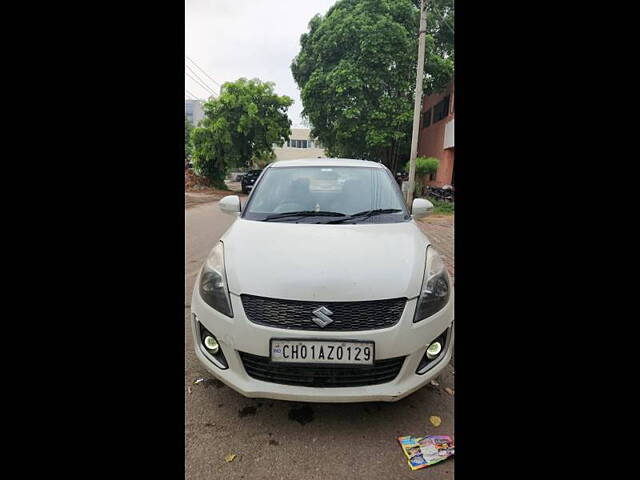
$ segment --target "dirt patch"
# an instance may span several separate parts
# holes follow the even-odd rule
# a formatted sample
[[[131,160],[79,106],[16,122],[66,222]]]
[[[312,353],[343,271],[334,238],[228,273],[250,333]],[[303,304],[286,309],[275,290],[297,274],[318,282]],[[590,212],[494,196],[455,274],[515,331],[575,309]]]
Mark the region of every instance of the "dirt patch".
[[[210,191],[215,190],[212,186],[207,178],[197,176],[192,169],[185,169],[185,191],[190,192],[213,193]]]
[[[230,190],[222,190],[214,187],[208,178],[197,176],[192,169],[185,169],[185,194],[195,194],[191,197],[195,198],[207,196],[218,197],[214,199],[219,199],[232,193]],[[186,195],[185,200],[187,200],[188,195]]]
[[[195,205],[217,201],[228,195],[238,194],[241,198],[246,198],[246,195],[233,189],[234,184],[230,184],[232,189],[227,190],[223,190],[213,187],[207,178],[196,176],[192,170],[185,170],[185,209]],[[238,189],[240,188],[238,183]]]
[[[218,191],[218,193],[203,193],[185,192],[185,209],[196,205],[217,201],[224,197],[224,196],[236,194],[236,192],[230,191]],[[247,195],[240,195],[241,198],[245,198]]]
[[[454,214],[441,214],[437,215],[430,215],[419,220],[426,224],[440,225],[445,226],[452,226],[454,222]]]

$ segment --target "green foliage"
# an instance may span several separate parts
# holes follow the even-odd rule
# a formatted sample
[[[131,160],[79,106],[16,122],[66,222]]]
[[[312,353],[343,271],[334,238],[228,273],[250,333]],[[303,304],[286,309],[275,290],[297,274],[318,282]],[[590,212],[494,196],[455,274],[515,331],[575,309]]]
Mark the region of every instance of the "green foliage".
[[[431,174],[436,173],[439,166],[439,160],[434,157],[416,157],[416,176],[423,177]],[[410,169],[410,162],[407,162],[405,168],[408,173]]]
[[[188,160],[190,158],[192,149],[191,137],[191,133],[194,127],[189,121],[185,115],[185,142],[184,144],[185,160]]]
[[[207,176],[218,189],[224,184],[223,180],[228,169],[247,166],[255,159],[271,158],[273,144],[282,146],[290,134],[291,122],[287,115],[287,109],[294,102],[290,97],[275,95],[273,82],[262,82],[257,79],[249,80],[242,78],[234,82],[224,83],[220,95],[204,104],[205,117],[192,133],[194,167],[197,174]]]
[[[430,198],[427,200],[431,201],[434,206],[433,213],[436,214],[454,214],[454,203],[452,202]]]
[[[252,160],[252,166],[258,169],[263,169],[269,164],[276,160],[276,156],[274,152],[270,150],[270,152],[256,156]]]
[[[337,0],[324,17],[317,15],[310,20],[308,32],[300,36],[301,49],[291,65],[293,76],[301,90],[301,96],[304,107],[303,113],[313,126],[312,135],[320,140],[332,156],[372,159],[381,159],[395,171],[400,157],[408,157],[410,145],[416,70],[419,12],[414,0]],[[453,0],[431,0],[428,5],[424,93],[428,94],[443,89],[453,76],[453,33],[443,22],[442,15],[452,26]]]
[[[414,196],[417,198],[422,196],[422,191],[425,181],[425,177],[433,173],[436,173],[439,166],[439,160],[434,157],[417,157],[416,162],[414,192]],[[410,162],[407,162],[405,168],[408,173],[410,170]]]

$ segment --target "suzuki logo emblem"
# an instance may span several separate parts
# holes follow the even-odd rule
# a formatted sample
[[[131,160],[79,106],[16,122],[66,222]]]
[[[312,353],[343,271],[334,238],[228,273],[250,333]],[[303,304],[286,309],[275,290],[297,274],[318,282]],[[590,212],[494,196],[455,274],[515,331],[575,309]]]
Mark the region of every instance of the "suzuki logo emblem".
[[[328,317],[334,313],[326,307],[322,306],[312,312],[315,317],[311,319],[314,322],[319,326],[323,328],[334,321]]]

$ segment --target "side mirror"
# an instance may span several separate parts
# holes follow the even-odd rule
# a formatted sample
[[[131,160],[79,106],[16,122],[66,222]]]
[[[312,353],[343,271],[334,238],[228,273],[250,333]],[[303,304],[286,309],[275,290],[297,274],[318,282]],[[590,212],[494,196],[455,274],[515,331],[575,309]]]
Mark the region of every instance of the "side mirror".
[[[222,198],[219,202],[219,207],[222,212],[231,215],[239,215],[241,211],[241,207],[240,200],[239,196],[235,195],[230,195]]]
[[[425,199],[418,198],[413,200],[412,207],[412,215],[415,219],[423,217],[429,215],[433,209],[433,205],[430,201]]]

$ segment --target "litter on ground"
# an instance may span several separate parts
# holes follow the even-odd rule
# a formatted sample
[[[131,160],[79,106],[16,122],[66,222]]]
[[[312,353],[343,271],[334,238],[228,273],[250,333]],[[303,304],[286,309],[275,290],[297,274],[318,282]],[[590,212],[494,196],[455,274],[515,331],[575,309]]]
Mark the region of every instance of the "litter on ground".
[[[419,437],[411,436],[399,436],[398,440],[404,453],[408,460],[408,464],[411,470],[415,470],[427,467],[443,461],[454,454],[454,443],[451,437],[446,435],[434,435],[430,436]]]

